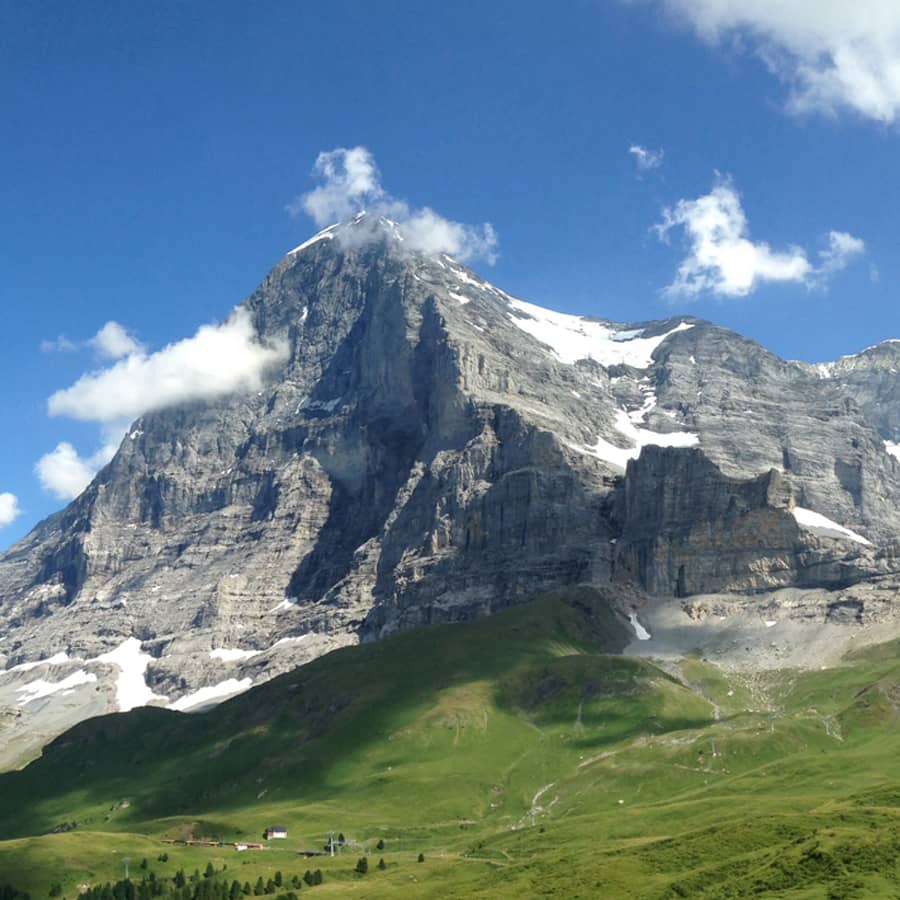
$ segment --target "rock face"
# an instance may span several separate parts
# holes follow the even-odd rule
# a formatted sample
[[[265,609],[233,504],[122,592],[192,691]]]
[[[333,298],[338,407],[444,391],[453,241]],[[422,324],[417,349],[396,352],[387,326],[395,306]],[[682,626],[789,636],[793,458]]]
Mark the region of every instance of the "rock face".
[[[134,424],[115,457],[81,496],[0,557],[0,694],[8,747],[41,715],[43,736],[85,715],[129,705],[126,675],[145,689],[140,701],[197,708],[343,644],[377,638],[400,627],[479,616],[568,584],[620,585],[622,596],[758,591],[792,585],[831,590],[895,570],[900,519],[900,344],[890,342],[826,367],[787,362],[725,329],[689,317],[632,326],[562,315],[513,299],[449,258],[406,253],[390,221],[362,217],[325,231],[284,258],[245,304],[262,341],[286,341],[290,354],[261,391],[147,414]],[[29,701],[36,680],[47,682],[50,692]],[[113,662],[99,659],[136,638]],[[794,508],[819,514],[813,527]]]

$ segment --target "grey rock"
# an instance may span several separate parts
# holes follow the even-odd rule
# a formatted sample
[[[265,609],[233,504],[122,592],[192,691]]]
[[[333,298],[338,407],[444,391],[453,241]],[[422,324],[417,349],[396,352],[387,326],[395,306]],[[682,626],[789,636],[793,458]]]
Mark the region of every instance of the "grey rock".
[[[65,652],[73,661],[52,670],[58,680],[80,670],[96,674],[100,707],[116,709],[116,666],[85,663],[135,637],[148,656],[145,685],[166,704],[224,683],[236,689],[260,682],[341,645],[378,638],[400,628],[485,615],[548,590],[579,584],[616,587],[623,611],[650,595],[764,591],[789,585],[834,590],[895,572],[900,521],[900,465],[883,442],[900,440],[899,345],[886,345],[824,368],[780,360],[754,342],[691,317],[624,325],[597,320],[554,319],[569,341],[586,347],[578,332],[607,328],[606,350],[572,359],[545,343],[556,339],[543,318],[449,258],[406,253],[386,221],[357,220],[283,258],[246,302],[261,340],[285,340],[291,352],[260,392],[183,405],[144,416],[133,425],[113,459],[81,496],[0,557],[0,690],[0,727],[15,730],[17,749],[27,744],[34,703],[21,703],[21,664]],[[813,510],[867,537],[872,546],[801,529],[790,512],[795,505]],[[66,703],[39,736],[99,712],[98,703]],[[697,447],[646,448],[625,470],[623,455],[638,456],[640,443],[689,443],[695,433]]]

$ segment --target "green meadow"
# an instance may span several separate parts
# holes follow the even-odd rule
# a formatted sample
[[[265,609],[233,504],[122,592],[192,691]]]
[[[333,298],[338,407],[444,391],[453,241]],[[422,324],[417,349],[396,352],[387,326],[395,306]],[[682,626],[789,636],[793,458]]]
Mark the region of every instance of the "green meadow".
[[[744,675],[723,670],[696,656],[674,668],[616,654],[628,638],[623,626],[585,591],[549,597],[478,622],[430,627],[333,653],[200,715],[147,708],[86,721],[54,742],[26,769],[0,776],[0,881],[44,899],[55,885],[70,899],[86,886],[122,878],[128,856],[132,880],[212,868],[229,880],[249,883],[322,869],[323,884],[299,890],[320,897],[507,897],[718,898],[759,896],[793,898],[900,897],[900,666],[896,644],[871,648],[831,670]],[[286,825],[289,839],[267,842],[264,850],[237,852],[236,841],[261,841],[266,826]],[[335,855],[305,859],[297,850],[322,850],[331,830],[347,839]],[[173,842],[193,836],[229,842],[227,847],[194,847]],[[354,871],[362,856],[369,858],[368,874]]]

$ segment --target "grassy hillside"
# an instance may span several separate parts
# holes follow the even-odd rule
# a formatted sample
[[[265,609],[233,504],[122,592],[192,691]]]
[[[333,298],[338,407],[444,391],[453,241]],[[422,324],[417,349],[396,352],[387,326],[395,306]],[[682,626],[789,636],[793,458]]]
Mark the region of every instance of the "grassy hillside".
[[[551,597],[480,622],[410,631],[380,643],[341,650],[198,716],[148,709],[86,721],[58,740],[24,771],[0,776],[0,878],[40,898],[57,882],[69,898],[83,885],[123,876],[123,858],[161,878],[212,866],[238,882],[303,873],[312,864],[326,876],[315,896],[513,897],[520,894],[568,897],[896,897],[900,876],[900,743],[897,735],[900,671],[893,648],[877,648],[828,671],[774,673],[766,679],[725,673],[702,659],[685,660],[679,671],[666,673],[645,661],[614,655],[628,639],[625,627],[586,591],[565,597]],[[258,852],[162,843],[187,836],[253,840],[270,824],[287,825],[290,837]],[[329,830],[345,834],[348,845],[334,858],[298,858],[297,849],[322,848]],[[369,855],[369,874],[352,871],[362,855]]]

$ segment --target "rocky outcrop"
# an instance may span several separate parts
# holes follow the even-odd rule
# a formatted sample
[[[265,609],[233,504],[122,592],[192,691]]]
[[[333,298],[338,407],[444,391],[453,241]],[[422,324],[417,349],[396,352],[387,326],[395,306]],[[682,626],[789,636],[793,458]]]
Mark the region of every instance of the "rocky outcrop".
[[[619,496],[617,514],[623,531],[616,552],[616,578],[639,582],[650,594],[679,597],[716,592],[758,592],[786,586],[837,588],[880,575],[891,566],[885,555],[858,541],[821,537],[805,532],[793,514],[796,505],[793,487],[784,473],[774,469],[751,480],[726,477],[699,449],[647,447],[637,460],[630,462]]]

